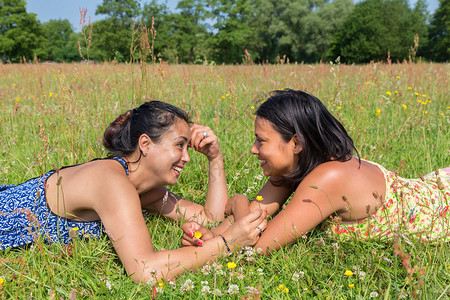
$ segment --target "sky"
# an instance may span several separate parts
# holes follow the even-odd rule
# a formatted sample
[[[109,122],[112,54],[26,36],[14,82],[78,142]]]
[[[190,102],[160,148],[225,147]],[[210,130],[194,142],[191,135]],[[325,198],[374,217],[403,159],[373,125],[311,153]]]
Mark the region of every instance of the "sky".
[[[43,23],[53,19],[68,19],[72,25],[75,31],[79,31],[80,15],[80,8],[87,8],[87,13],[86,22],[90,16],[92,21],[96,21],[106,17],[101,15],[97,16],[95,14],[96,7],[104,1],[102,0],[27,0],[27,12],[36,14],[38,19]],[[433,14],[439,5],[438,0],[426,0],[429,12]],[[167,0],[167,5],[171,11],[175,10],[178,0]],[[416,0],[409,0],[412,7]],[[163,0],[157,2],[163,3]]]

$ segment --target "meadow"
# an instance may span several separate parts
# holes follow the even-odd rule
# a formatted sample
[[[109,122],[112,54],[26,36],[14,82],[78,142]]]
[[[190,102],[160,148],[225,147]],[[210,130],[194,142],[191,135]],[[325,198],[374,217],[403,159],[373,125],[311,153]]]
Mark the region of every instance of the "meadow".
[[[163,100],[189,111],[193,121],[210,126],[218,136],[224,156],[229,194],[244,193],[253,198],[265,181],[256,158],[249,153],[254,139],[253,126],[254,112],[259,102],[271,90],[286,88],[300,89],[317,96],[344,125],[354,140],[361,157],[377,162],[407,178],[413,178],[450,165],[450,109],[448,77],[450,64],[406,63],[399,64],[381,63],[350,66],[336,63],[311,65],[293,64],[227,66],[223,65],[114,64],[0,64],[0,184],[16,184],[60,166],[76,164],[107,155],[100,142],[103,131],[118,114],[151,99]],[[317,229],[301,240],[275,253],[260,257],[252,247],[233,254],[195,271],[187,272],[172,281],[144,284],[134,284],[126,274],[106,236],[100,239],[75,240],[69,245],[46,245],[40,242],[26,249],[0,251],[0,298],[37,299],[47,298],[54,299],[137,299],[141,298],[228,299],[395,299],[399,298],[440,299],[450,298],[450,252],[448,243],[425,243],[401,237],[392,241],[336,240]],[[193,151],[189,162],[173,191],[184,198],[200,203],[205,199],[208,163],[203,156]],[[146,221],[156,250],[178,248],[181,240],[180,224],[149,215]]]

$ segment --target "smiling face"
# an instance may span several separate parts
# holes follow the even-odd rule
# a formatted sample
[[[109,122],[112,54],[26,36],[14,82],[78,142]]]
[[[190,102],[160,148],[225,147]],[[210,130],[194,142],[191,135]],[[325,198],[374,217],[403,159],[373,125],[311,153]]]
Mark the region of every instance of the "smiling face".
[[[272,123],[269,121],[260,117],[256,117],[255,122],[255,135],[256,139],[251,148],[251,153],[257,156],[259,160],[265,176],[286,176],[294,171],[298,163],[298,154],[301,150],[296,142],[294,137],[288,142],[284,141],[281,136],[273,127]]]
[[[157,185],[163,186],[166,185],[175,185],[186,163],[190,162],[190,158],[188,152],[188,147],[190,136],[190,129],[188,124],[183,120],[178,119],[161,137],[160,141],[156,143],[150,142],[147,149],[142,152],[147,152],[145,159],[151,173],[153,180],[157,181]]]

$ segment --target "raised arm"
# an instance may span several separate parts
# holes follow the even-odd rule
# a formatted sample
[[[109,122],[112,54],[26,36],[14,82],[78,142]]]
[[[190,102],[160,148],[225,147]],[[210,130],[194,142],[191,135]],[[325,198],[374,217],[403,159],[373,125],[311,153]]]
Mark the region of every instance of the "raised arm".
[[[219,221],[224,218],[225,206],[227,202],[228,196],[222,153],[220,149],[217,136],[214,133],[209,127],[193,124],[191,127],[191,146],[207,157],[209,162],[208,179],[208,187],[206,199],[204,207],[208,218],[211,221]]]

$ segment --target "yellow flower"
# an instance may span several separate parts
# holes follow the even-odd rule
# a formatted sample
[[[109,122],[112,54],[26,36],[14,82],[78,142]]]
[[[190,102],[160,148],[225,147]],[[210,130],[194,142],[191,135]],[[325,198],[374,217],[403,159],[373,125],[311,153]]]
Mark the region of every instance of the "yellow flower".
[[[263,199],[263,197],[259,195],[257,196],[256,197],[257,202],[258,201],[262,201]]]
[[[370,84],[368,83],[370,82],[365,82],[366,85]]]
[[[341,108],[341,106],[338,106],[337,109],[340,110]]]
[[[237,265],[233,262],[228,262],[227,267],[230,269],[234,269],[236,266]]]
[[[77,227],[73,227],[72,230],[74,231],[78,231],[80,229]]]
[[[277,289],[278,290],[280,291],[281,290],[285,287],[284,286],[283,284],[280,284]]]
[[[387,91],[386,94],[390,96],[391,96],[391,92]]]
[[[400,79],[400,76],[395,77],[398,79]]]
[[[4,277],[0,277],[0,285],[4,285],[5,283]]]
[[[419,96],[419,93],[416,92],[415,95],[418,96]]]
[[[224,99],[227,97],[223,96],[220,98]]]
[[[163,282],[159,282],[158,285],[159,287],[163,287],[164,285],[164,283]]]
[[[362,106],[360,106],[360,109],[364,110],[365,108]]]
[[[21,98],[18,96],[16,99],[17,102],[21,101]]]
[[[283,290],[284,293],[289,293],[289,288],[285,287]]]
[[[443,116],[445,114],[442,112],[440,112],[440,115]]]
[[[425,114],[428,114],[428,111],[426,110],[422,112]]]
[[[251,109],[255,109],[255,107],[253,106],[251,106]]]
[[[403,104],[402,108],[403,107],[405,109],[407,109],[407,105]]]
[[[353,274],[354,273],[350,270],[346,270],[344,274],[347,276],[352,276]]]
[[[194,236],[195,238],[200,239],[202,235],[202,233],[198,231],[195,231]]]
[[[49,94],[49,97],[52,97],[53,95],[53,93],[51,91]]]
[[[408,90],[412,90],[412,88],[410,87],[408,87]]]
[[[348,287],[353,288],[354,288],[354,284],[348,284]]]
[[[227,93],[226,96],[227,97],[230,95]]]
[[[395,94],[399,94],[398,93],[397,89],[396,91],[394,91]]]
[[[376,116],[378,116],[381,112],[380,108],[379,110],[378,108],[376,111]]]
[[[423,95],[421,96],[425,98],[427,95],[425,94],[421,94]]]

